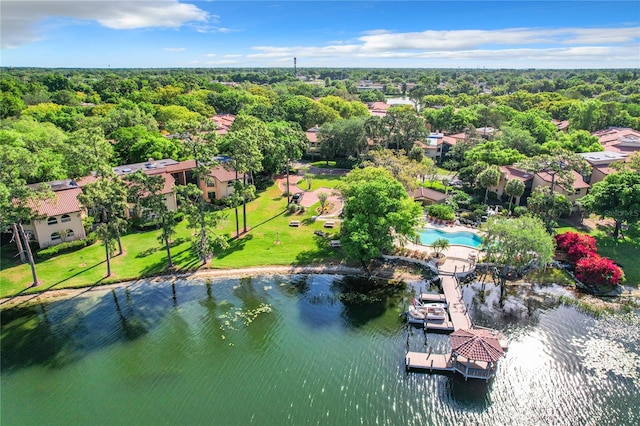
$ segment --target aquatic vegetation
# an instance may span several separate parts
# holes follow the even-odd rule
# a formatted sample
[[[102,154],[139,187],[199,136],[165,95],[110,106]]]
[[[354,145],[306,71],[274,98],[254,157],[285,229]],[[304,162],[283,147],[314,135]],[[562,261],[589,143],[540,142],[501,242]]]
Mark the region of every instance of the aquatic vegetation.
[[[239,324],[246,326],[250,325],[256,318],[262,314],[271,313],[272,309],[271,305],[263,303],[256,308],[248,310],[244,310],[241,308],[234,308],[225,313],[218,316],[218,319],[222,321],[220,326],[221,330],[237,330],[236,326]],[[222,336],[223,340],[225,337],[223,334]]]

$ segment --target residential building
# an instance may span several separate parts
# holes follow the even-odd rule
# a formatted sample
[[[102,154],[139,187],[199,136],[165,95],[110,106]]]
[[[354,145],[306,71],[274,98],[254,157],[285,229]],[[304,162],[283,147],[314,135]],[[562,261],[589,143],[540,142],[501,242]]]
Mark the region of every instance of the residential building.
[[[545,172],[539,172],[534,175],[533,188],[534,189],[540,186],[551,188],[552,183],[555,179],[554,186],[554,190],[559,193],[565,195],[572,202],[586,195],[587,195],[590,185],[584,181],[582,176],[574,170],[571,170],[574,181],[571,188],[565,188],[558,184],[557,179],[552,174]]]
[[[24,225],[25,231],[43,248],[66,241],[86,238],[82,220],[87,214],[86,210],[78,200],[84,186],[96,180],[96,176],[92,174],[81,179],[77,182],[70,180],[65,180],[45,183],[53,190],[54,198],[33,203],[33,208],[37,215],[43,218]],[[197,185],[204,195],[205,201],[210,202],[227,197],[234,191],[234,183],[236,179],[242,179],[242,175],[237,175],[230,163],[230,157],[215,157],[220,164],[212,168],[206,179],[198,179],[194,172],[196,165],[195,160],[188,160],[179,162],[172,159],[150,160],[146,162],[119,166],[113,169],[116,175],[122,177],[141,170],[148,175],[158,175],[163,178],[164,184],[161,192],[164,196],[165,203],[169,211],[177,211],[178,206],[175,191],[176,185],[184,185],[191,183]],[[134,207],[131,203],[127,214],[131,215]]]
[[[306,154],[312,156],[320,153],[320,147],[321,143],[318,141],[317,134],[320,128],[316,125],[306,131],[306,135],[308,140],[308,146],[307,144]]]
[[[611,127],[609,129],[593,132],[592,135],[598,137],[599,141],[603,147],[605,151],[617,152],[622,153],[631,154],[634,152],[640,152],[640,131],[628,128]]]
[[[387,112],[387,110],[392,106],[384,102],[368,102],[367,105],[371,115],[376,116],[382,117],[386,116]]]
[[[615,172],[616,170],[610,166],[614,163],[622,163],[630,156],[626,153],[614,151],[602,151],[598,152],[582,153],[578,155],[582,156],[587,161],[592,168],[591,174],[589,176],[585,176],[585,181],[591,185],[603,180],[607,175]]]
[[[236,116],[232,114],[218,114],[210,118],[216,125],[216,133],[221,136],[226,134],[231,126],[235,120]]]
[[[533,174],[511,166],[501,166],[500,169],[502,173],[499,183],[495,188],[490,188],[490,190],[496,193],[499,198],[510,197],[506,194],[505,189],[509,180],[516,179],[524,183],[525,189],[523,195],[515,198],[514,205],[524,205],[527,199],[532,193],[534,176]]]
[[[86,211],[77,198],[82,191],[80,186],[74,181],[69,179],[45,183],[53,192],[53,198],[32,202],[32,208],[41,219],[36,220],[23,224],[24,230],[32,240],[37,242],[40,248],[44,248],[67,241],[79,240],[86,237],[82,220],[86,215]]]
[[[437,204],[445,201],[449,196],[446,194],[435,190],[430,188],[420,187],[413,191],[413,196],[414,200],[420,202],[424,205],[428,205]]]

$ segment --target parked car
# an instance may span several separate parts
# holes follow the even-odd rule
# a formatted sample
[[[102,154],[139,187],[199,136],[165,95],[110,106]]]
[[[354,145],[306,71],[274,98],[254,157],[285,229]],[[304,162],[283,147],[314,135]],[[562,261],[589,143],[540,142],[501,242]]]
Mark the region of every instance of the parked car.
[[[295,193],[292,197],[292,202],[299,204],[299,203],[302,199],[304,194],[302,193]]]

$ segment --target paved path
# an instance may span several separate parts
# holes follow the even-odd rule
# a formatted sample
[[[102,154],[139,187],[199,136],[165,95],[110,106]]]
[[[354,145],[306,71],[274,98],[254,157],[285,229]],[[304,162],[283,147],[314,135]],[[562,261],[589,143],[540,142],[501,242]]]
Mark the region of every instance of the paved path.
[[[304,194],[299,204],[303,207],[308,208],[319,202],[318,201],[318,193],[323,192],[328,195],[327,202],[333,205],[332,210],[322,215],[324,217],[338,216],[342,212],[343,205],[342,201],[338,195],[334,194],[334,190],[324,187],[319,188],[312,190],[304,189],[299,187],[295,182],[302,182],[303,186],[307,187],[302,175],[295,174],[289,176],[289,187],[291,194],[300,193]],[[283,193],[286,192],[286,176],[276,178],[279,188]]]

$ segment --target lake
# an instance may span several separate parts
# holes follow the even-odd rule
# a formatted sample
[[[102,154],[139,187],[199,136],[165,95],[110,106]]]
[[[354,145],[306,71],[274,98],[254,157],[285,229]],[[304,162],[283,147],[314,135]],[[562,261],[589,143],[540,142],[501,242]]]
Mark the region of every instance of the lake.
[[[1,425],[143,425],[174,424],[339,425],[362,424],[404,425],[539,424],[623,425],[640,424],[640,324],[637,313],[597,320],[555,300],[567,290],[556,286],[512,288],[500,307],[499,289],[478,283],[463,288],[463,297],[476,324],[502,329],[511,342],[492,382],[466,381],[459,376],[405,373],[404,358],[406,348],[444,353],[450,349],[446,334],[424,334],[417,328],[407,327],[400,315],[418,287],[383,289],[367,295],[354,291],[352,281],[328,274],[227,279],[138,282],[126,287],[90,291],[65,300],[1,311]]]

